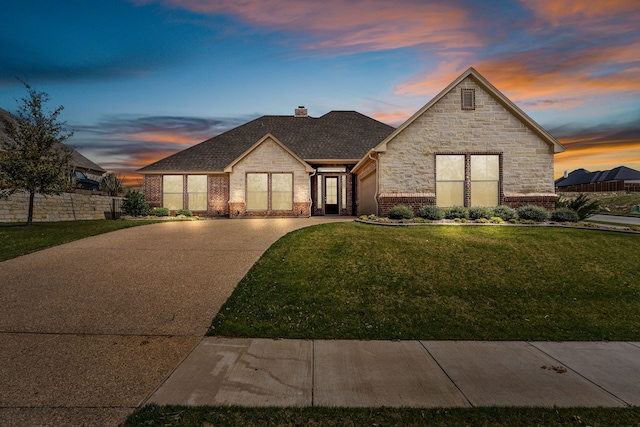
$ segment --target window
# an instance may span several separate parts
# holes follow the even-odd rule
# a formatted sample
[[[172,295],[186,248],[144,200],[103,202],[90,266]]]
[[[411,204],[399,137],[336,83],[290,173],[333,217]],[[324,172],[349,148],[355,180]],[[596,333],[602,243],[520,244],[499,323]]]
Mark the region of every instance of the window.
[[[499,155],[470,155],[470,161],[471,197],[471,206],[495,206],[499,204]]]
[[[462,110],[475,110],[476,105],[475,98],[475,89],[461,89],[461,100]]]
[[[268,173],[247,173],[247,210],[268,210]]]
[[[460,206],[464,206],[465,194],[465,155],[436,155],[436,205],[441,207]]]
[[[272,203],[272,210],[293,210],[293,189],[292,174],[288,173],[278,173],[276,174],[272,174],[272,191],[271,195]]]
[[[246,200],[247,206],[247,210],[258,210],[262,211],[273,210],[293,210],[293,175],[290,173],[247,173],[247,196]]]
[[[346,209],[347,205],[347,179],[346,175],[342,175],[341,178],[341,205],[343,209]]]
[[[322,189],[323,185],[323,176],[318,174],[317,179],[317,205],[318,209],[322,209],[323,203],[323,193]]]
[[[479,155],[461,154],[453,155],[436,155],[436,205],[441,207],[460,206],[495,206],[499,204],[500,184],[500,156],[496,154]]]
[[[188,205],[188,209],[194,211],[207,211],[207,175],[188,175],[187,178]]]
[[[173,210],[183,209],[183,175],[163,175],[163,207]]]

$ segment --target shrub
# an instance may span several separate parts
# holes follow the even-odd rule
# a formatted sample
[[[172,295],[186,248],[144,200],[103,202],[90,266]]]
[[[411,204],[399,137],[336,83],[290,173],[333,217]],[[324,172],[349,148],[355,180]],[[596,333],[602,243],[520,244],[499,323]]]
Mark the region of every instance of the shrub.
[[[168,208],[156,208],[152,209],[150,214],[158,217],[169,216],[170,214],[170,212]]]
[[[426,205],[419,210],[418,215],[421,218],[431,220],[440,220],[444,218],[445,213],[443,209],[437,206],[433,205]]]
[[[489,219],[482,217],[480,218],[478,218],[474,221],[477,223],[488,223],[490,222]]]
[[[490,222],[492,223],[499,224],[503,224],[506,222],[500,217],[494,216],[490,218]]]
[[[474,206],[476,207],[471,207],[469,210],[469,218],[474,220],[483,219],[488,219],[492,217],[493,215],[493,209],[488,207],[478,206]]]
[[[571,209],[567,208],[557,208],[552,212],[551,219],[558,222],[578,222],[579,218],[577,212]]]
[[[518,216],[516,211],[513,209],[509,207],[504,205],[499,205],[501,206],[496,206],[493,210],[493,215],[500,218],[505,221],[509,221],[517,219]]]
[[[397,205],[393,207],[389,210],[388,218],[393,219],[409,219],[413,218],[414,214],[413,215],[413,210],[410,206],[404,205]]]
[[[431,221],[430,219],[426,219],[421,217],[416,217],[415,219],[414,217],[414,222],[417,223],[430,223]]]
[[[575,211],[580,221],[586,218],[590,215],[597,212],[599,209],[599,204],[598,200],[589,200],[588,196],[584,193],[579,195],[579,196],[572,200],[562,197],[558,198],[555,203],[555,208],[558,209],[563,208],[567,208]]]
[[[182,215],[187,217],[191,217],[193,216],[192,212],[188,209],[180,209],[176,211],[176,216],[180,216]]]
[[[122,205],[122,210],[125,214],[133,216],[144,216],[148,215],[149,211],[149,206],[146,199],[146,196],[142,193],[136,190],[135,190],[128,193],[124,198]]]
[[[533,205],[526,205],[519,208],[517,212],[520,219],[538,222],[543,222],[549,219],[550,213],[544,208],[539,206]]]
[[[468,209],[462,206],[454,206],[452,207],[451,207],[445,211],[445,218],[450,219],[454,219],[458,218],[462,219],[466,219],[469,217],[469,213]]]

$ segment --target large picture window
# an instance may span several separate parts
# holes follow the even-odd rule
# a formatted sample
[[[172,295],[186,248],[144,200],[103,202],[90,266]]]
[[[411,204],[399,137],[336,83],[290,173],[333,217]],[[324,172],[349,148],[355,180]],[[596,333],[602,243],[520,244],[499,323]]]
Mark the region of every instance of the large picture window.
[[[173,210],[183,209],[183,175],[163,175],[163,207]]]
[[[293,210],[293,175],[289,173],[248,173],[247,176],[246,198],[247,210],[257,210],[261,211],[274,210]]]
[[[207,211],[207,175],[188,175],[187,178],[188,205],[188,209],[194,211]]]
[[[495,206],[499,204],[500,184],[500,156],[496,154],[456,154],[436,155],[436,204],[441,207],[462,206]]]

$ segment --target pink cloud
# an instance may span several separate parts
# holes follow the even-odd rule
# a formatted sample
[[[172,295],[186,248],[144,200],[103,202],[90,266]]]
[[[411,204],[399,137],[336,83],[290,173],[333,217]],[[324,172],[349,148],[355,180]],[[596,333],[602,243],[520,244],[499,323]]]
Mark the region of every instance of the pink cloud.
[[[158,0],[168,6],[205,14],[225,14],[237,16],[246,23],[274,29],[307,34],[317,40],[304,43],[305,48],[313,50],[341,50],[352,51],[393,49],[424,45],[440,49],[451,48],[480,47],[482,43],[477,35],[468,30],[472,21],[466,10],[452,4],[417,2],[406,4],[384,0],[331,0],[310,2],[300,1],[294,2],[283,0],[244,1],[233,0]],[[139,5],[153,0],[138,0]]]
[[[637,20],[634,24],[628,19],[630,15],[638,16],[640,9],[637,0],[538,0],[534,1],[526,0],[520,0],[523,6],[532,11],[539,21],[555,26],[577,25],[587,28],[594,25],[606,25],[611,31],[617,27],[618,32],[625,32],[637,28]],[[607,22],[621,16],[626,18],[622,24],[619,20],[615,23]]]

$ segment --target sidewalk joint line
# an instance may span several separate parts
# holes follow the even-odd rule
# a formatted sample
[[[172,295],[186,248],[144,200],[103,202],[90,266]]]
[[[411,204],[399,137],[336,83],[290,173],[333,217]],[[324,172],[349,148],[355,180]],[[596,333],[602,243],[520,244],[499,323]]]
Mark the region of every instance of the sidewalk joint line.
[[[475,406],[454,380],[449,375],[436,358],[428,349],[422,340],[417,340],[420,344],[434,361],[445,375],[451,382],[454,386],[461,394],[473,409]]]
[[[548,357],[554,360],[560,364],[564,366],[572,372],[603,391],[621,402],[628,407],[634,406],[631,404],[605,388],[594,381],[585,376],[567,364],[549,354],[540,348],[534,345],[533,342],[526,341],[526,343]]]

